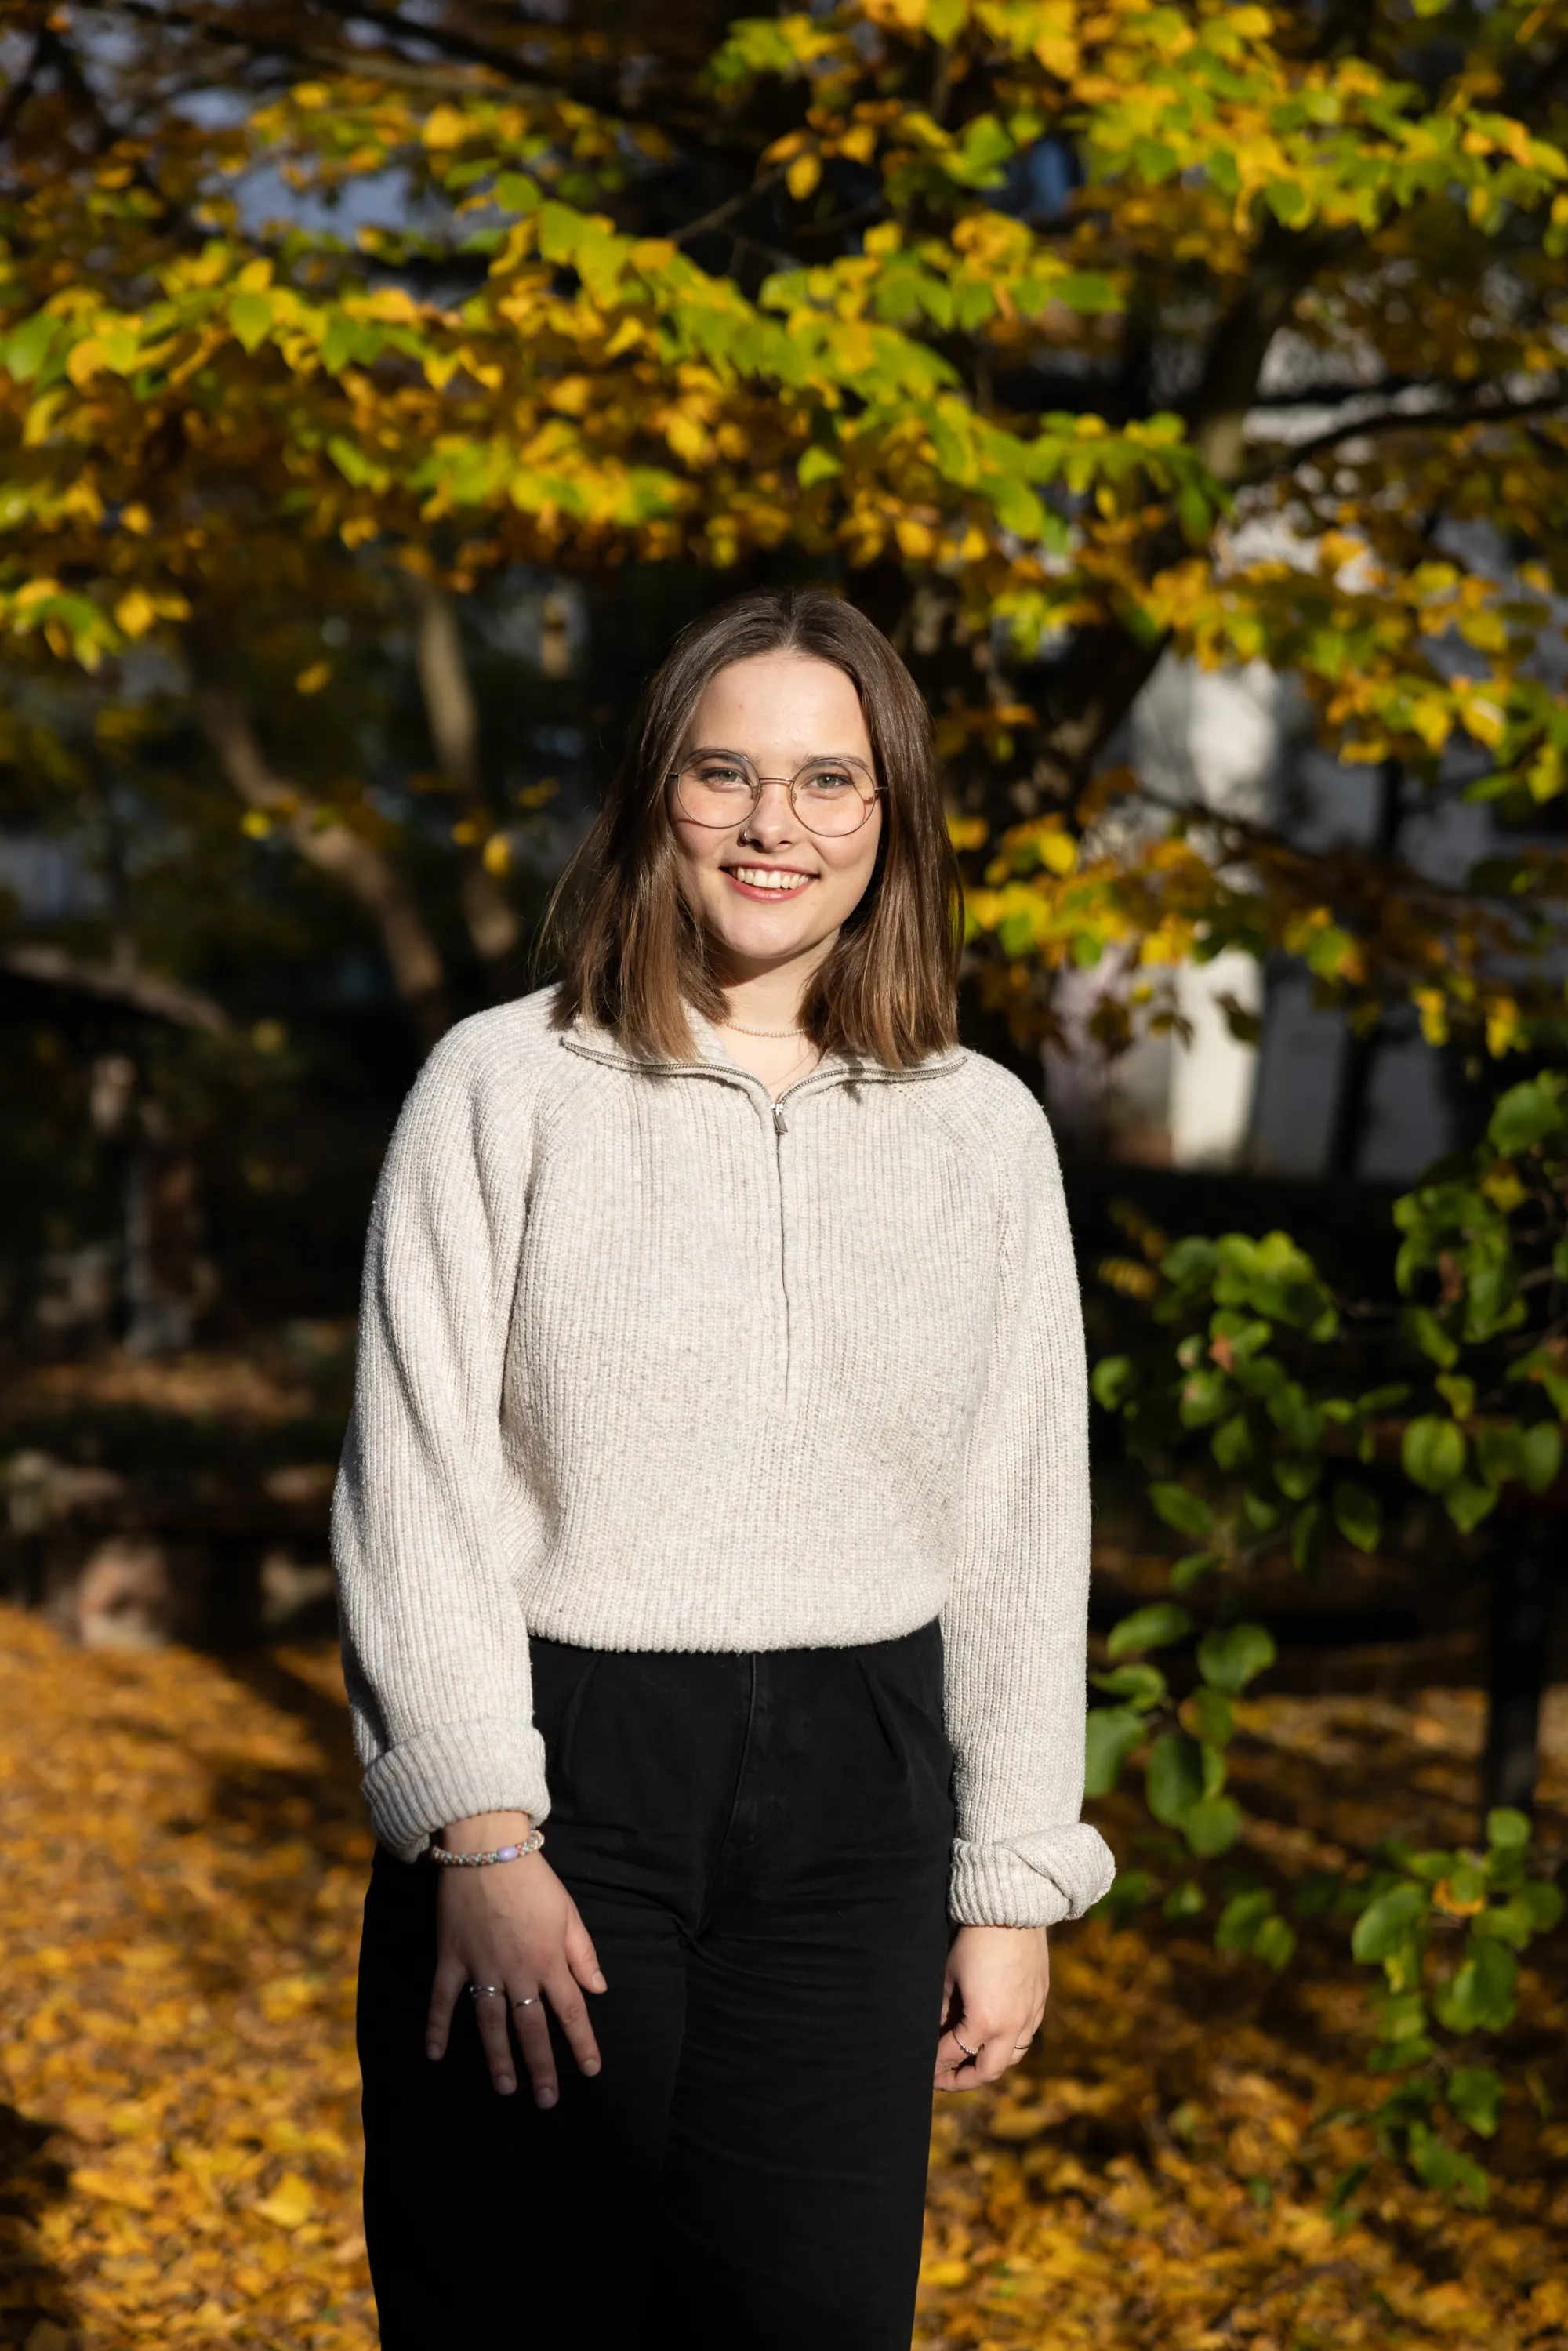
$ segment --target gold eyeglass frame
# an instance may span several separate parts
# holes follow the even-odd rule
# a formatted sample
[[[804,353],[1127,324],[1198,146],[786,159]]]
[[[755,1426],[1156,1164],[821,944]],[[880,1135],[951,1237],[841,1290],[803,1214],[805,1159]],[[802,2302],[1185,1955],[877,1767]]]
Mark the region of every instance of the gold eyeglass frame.
[[[876,799],[887,788],[874,781],[865,764],[852,755],[819,755],[807,762],[791,777],[762,775],[747,754],[720,747],[699,747],[685,755],[678,765],[666,771],[666,783],[674,785],[677,809],[683,820],[707,830],[730,830],[754,814],[765,785],[773,782],[786,786],[793,815],[814,838],[851,838],[868,822]],[[751,778],[750,802],[744,817],[735,816],[717,822],[694,816],[685,809],[680,795],[680,778],[692,764],[704,758],[731,760]],[[826,765],[837,766],[851,771],[853,778],[866,778],[866,790],[856,782],[857,796],[862,800],[862,813],[857,824],[838,834],[820,832],[802,813],[796,799],[797,787],[810,768]]]

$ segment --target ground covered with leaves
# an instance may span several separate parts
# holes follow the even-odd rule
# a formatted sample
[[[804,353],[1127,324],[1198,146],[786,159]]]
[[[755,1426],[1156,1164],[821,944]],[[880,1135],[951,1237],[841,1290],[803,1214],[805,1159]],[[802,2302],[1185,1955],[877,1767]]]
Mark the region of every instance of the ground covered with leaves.
[[[295,2351],[367,2351],[376,2339],[358,2211],[351,1976],[368,1838],[360,1811],[335,1657],[313,1646],[218,1661],[189,1652],[82,1654],[35,1618],[0,1611],[0,2343],[46,2351],[238,2342]],[[1307,2351],[1364,2345],[1385,2351],[1561,2351],[1568,2343],[1568,2133],[1561,1942],[1531,1953],[1510,2079],[1522,2084],[1485,2157],[1494,2187],[1487,2213],[1447,2209],[1386,2168],[1375,2168],[1336,2221],[1328,2195],[1364,2145],[1354,2121],[1318,2119],[1384,2094],[1360,2068],[1375,2035],[1362,1988],[1326,1928],[1281,1980],[1207,1948],[1199,1922],[1171,1926],[1141,1913],[1120,1928],[1103,1918],[1060,1937],[1052,2017],[1027,2074],[944,2103],[938,2115],[918,2343],[1109,2351]],[[1459,1693],[1421,1700],[1275,1698],[1252,1707],[1236,1759],[1263,1869],[1328,1867],[1393,1831],[1455,1841],[1468,1827],[1479,1708]],[[1562,1844],[1568,1788],[1568,1708],[1555,1717],[1543,1834]]]

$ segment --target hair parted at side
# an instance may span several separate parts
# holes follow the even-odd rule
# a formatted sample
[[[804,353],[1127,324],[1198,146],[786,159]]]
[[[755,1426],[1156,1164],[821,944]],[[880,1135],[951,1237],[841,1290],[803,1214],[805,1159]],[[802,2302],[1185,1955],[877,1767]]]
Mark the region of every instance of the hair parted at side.
[[[708,682],[730,664],[782,650],[828,662],[849,675],[858,693],[883,792],[882,836],[872,882],[816,977],[800,1016],[817,1047],[900,1069],[953,1045],[956,1037],[956,987],[962,936],[961,884],[938,790],[929,716],[913,679],[886,637],[853,606],[824,590],[747,592],[687,626],[646,685],[626,749],[601,810],[555,893],[545,930],[546,950],[557,949],[561,974],[554,1018],[563,1027],[577,1016],[612,1033],[626,1049],[654,1060],[686,1061],[694,1050],[686,1008],[716,1021],[727,1010],[704,935],[681,889],[666,778],[685,747],[685,734]]]

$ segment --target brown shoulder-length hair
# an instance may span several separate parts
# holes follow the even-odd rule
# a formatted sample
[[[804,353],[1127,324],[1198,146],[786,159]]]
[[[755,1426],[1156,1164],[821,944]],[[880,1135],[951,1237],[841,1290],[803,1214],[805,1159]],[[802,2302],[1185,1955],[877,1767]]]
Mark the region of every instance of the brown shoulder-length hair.
[[[962,938],[961,884],[938,790],[929,716],[909,673],[884,635],[853,606],[823,590],[747,592],[686,627],[646,686],[627,748],[601,810],[553,897],[544,938],[559,947],[561,974],[554,1017],[560,1027],[579,1016],[612,1032],[627,1050],[655,1060],[688,1060],[694,1050],[686,1008],[717,1021],[727,1009],[706,936],[681,887],[667,784],[707,684],[727,665],[779,651],[825,660],[846,674],[856,687],[884,796],[881,839],[873,879],[816,977],[801,1009],[802,1023],[818,1047],[900,1069],[953,1045],[956,1037],[956,988]]]

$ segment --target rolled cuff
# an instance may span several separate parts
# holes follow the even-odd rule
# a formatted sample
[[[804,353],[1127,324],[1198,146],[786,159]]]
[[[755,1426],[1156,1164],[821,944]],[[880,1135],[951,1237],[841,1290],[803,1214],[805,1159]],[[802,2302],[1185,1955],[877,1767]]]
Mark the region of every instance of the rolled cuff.
[[[361,1784],[378,1840],[405,1862],[417,1859],[436,1834],[450,1823],[489,1812],[525,1811],[537,1825],[549,1812],[543,1742],[537,1729],[507,1719],[481,1720],[434,1729],[400,1742],[377,1758],[365,1771]]]
[[[977,1844],[956,1839],[953,1850],[948,1904],[950,1917],[956,1924],[1017,1927],[1047,1926],[1079,1917],[1108,1891],[1115,1874],[1114,1858],[1097,1829],[1078,1822],[1012,1844]]]

